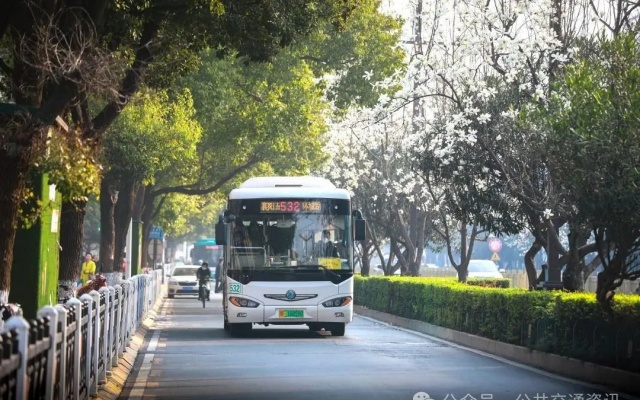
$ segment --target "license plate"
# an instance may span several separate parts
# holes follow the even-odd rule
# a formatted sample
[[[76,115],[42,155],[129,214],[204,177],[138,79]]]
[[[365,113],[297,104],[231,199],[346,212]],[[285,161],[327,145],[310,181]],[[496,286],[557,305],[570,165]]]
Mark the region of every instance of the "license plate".
[[[304,310],[299,309],[295,310],[284,309],[280,309],[279,312],[279,318],[303,318],[304,316]]]
[[[188,286],[183,288],[185,289],[183,290],[187,291],[191,291],[195,290],[195,287],[192,287]]]

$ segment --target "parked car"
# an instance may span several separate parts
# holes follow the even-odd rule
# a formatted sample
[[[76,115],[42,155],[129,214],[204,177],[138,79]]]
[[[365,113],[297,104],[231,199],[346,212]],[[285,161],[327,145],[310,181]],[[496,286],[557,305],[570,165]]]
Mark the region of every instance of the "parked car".
[[[184,265],[180,266],[175,266],[172,272],[169,276],[168,285],[168,297],[173,299],[175,295],[198,295],[198,283],[196,277],[196,273],[200,266],[194,265]]]
[[[468,278],[503,278],[504,276],[500,272],[497,265],[491,260],[470,260],[468,267]]]

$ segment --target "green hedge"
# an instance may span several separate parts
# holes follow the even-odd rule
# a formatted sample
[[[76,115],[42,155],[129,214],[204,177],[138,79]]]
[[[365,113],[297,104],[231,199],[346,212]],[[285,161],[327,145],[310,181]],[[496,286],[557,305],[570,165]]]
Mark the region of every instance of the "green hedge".
[[[612,312],[604,311],[595,300],[595,295],[590,293],[568,293],[557,291],[529,291],[520,289],[487,287],[458,283],[455,278],[391,277],[355,277],[355,303],[372,309],[513,344],[525,346],[632,370],[640,370],[640,354],[637,349],[640,342],[640,296],[616,294]],[[628,354],[628,341],[635,343],[635,353]]]
[[[509,288],[511,283],[511,279],[501,278],[470,278],[466,281],[468,285],[477,286],[487,287],[504,288]]]

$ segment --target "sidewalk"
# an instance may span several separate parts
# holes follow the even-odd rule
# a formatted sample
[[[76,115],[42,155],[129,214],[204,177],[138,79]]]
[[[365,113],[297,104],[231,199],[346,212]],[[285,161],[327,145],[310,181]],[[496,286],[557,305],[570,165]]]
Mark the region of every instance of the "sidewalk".
[[[125,384],[133,368],[138,353],[144,342],[146,334],[153,324],[157,317],[158,312],[164,303],[166,289],[164,284],[163,286],[161,298],[157,301],[132,337],[123,354],[118,361],[118,366],[114,367],[111,371],[107,373],[107,381],[100,383],[98,390],[97,399],[114,400],[119,398],[123,390]]]

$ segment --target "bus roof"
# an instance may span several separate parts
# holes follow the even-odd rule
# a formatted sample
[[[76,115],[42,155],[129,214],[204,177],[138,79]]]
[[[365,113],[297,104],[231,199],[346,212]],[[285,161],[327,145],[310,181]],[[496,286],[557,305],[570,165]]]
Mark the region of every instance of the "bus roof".
[[[349,193],[344,189],[340,189],[328,180],[324,178],[308,176],[300,176],[296,177],[261,177],[251,178],[244,182],[239,188],[232,190],[229,196],[229,200],[242,199],[275,198],[315,198],[350,199]]]
[[[239,188],[259,188],[282,187],[312,187],[337,188],[329,180],[320,177],[304,176],[289,177],[283,176],[276,176],[272,177],[257,177],[251,178],[242,183]]]

